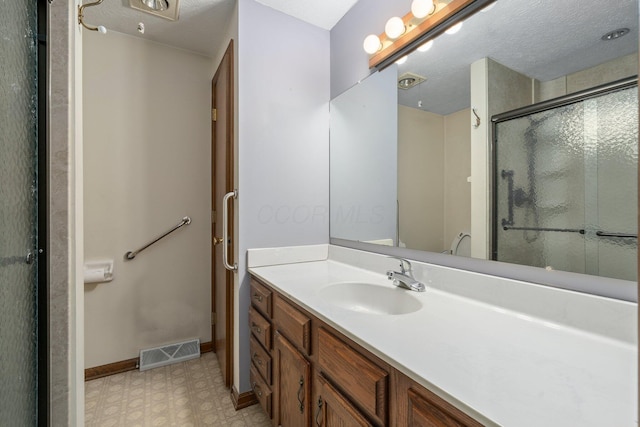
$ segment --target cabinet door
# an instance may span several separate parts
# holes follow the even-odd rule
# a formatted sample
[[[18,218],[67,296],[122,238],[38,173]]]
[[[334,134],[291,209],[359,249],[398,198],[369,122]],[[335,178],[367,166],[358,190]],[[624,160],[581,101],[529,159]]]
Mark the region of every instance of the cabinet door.
[[[310,362],[278,332],[276,332],[274,351],[275,370],[274,387],[276,401],[275,408],[275,423],[284,427],[297,427],[308,426],[310,421],[310,398],[311,394],[310,379],[311,375]]]
[[[483,427],[483,425],[428,390],[403,375],[399,375],[399,383],[397,396],[398,402],[398,412],[397,427]]]
[[[319,397],[316,403],[315,416],[315,425],[318,427],[368,427],[373,426],[363,415],[324,378],[320,374],[315,378],[318,382],[320,393]]]

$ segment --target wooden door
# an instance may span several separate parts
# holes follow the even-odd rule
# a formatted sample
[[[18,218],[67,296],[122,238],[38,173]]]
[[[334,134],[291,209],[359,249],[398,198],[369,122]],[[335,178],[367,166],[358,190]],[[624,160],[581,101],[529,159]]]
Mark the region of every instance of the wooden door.
[[[274,359],[275,363],[274,378],[274,390],[276,398],[274,419],[276,424],[283,427],[295,427],[308,426],[310,419],[310,397],[311,393],[310,378],[310,362],[291,344],[280,334],[276,333],[274,348]]]
[[[314,421],[316,426],[323,427],[372,427],[373,425],[365,418],[363,414],[359,411],[321,375],[317,375],[316,379],[321,393],[315,403],[314,414]]]
[[[233,81],[233,41],[231,41],[212,81],[212,198],[211,202],[212,236],[212,338],[226,387],[230,387],[233,373],[233,274],[224,268],[222,261],[222,198],[234,188],[233,175],[234,108]],[[233,245],[233,208],[229,206],[229,259],[232,263]]]

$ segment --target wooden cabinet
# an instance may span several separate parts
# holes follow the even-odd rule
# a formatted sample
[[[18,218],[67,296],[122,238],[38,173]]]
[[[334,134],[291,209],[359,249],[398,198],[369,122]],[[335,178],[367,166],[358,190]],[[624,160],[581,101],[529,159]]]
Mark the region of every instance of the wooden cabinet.
[[[272,417],[273,413],[272,408],[273,404],[272,377],[272,359],[271,355],[272,337],[272,323],[271,319],[272,305],[272,291],[268,288],[255,280],[251,279],[252,304],[249,310],[249,325],[251,333],[250,340],[251,365],[250,370],[250,383],[257,400],[267,414]]]
[[[372,419],[380,425],[388,425],[388,419],[387,415],[389,372],[383,369],[344,341],[328,331],[324,328],[318,328],[318,369],[339,388],[349,395],[356,404]]]
[[[397,397],[398,408],[397,421],[397,427],[482,427],[482,424],[478,422],[449,403],[402,374],[398,374]]]
[[[276,332],[273,357],[275,365],[273,386],[275,391],[274,418],[275,425],[286,427],[297,427],[310,425],[311,373],[311,364],[282,334]]]
[[[392,426],[403,427],[477,427],[481,424],[395,369],[270,287],[251,277],[251,305],[249,312],[251,364],[250,379],[257,399],[270,417],[274,426],[291,427],[321,426],[328,427]]]
[[[319,390],[316,402],[315,416],[314,420],[317,427],[368,427],[373,426],[350,401],[346,398],[321,375],[316,376],[317,385]]]

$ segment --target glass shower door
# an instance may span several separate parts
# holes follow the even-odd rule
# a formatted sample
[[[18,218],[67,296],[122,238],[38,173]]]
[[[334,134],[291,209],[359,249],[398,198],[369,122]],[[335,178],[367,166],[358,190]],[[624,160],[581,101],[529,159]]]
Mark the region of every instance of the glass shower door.
[[[37,25],[37,3],[33,1],[5,0],[0,7],[0,137],[0,426],[34,426],[37,421],[37,380],[38,376],[37,351],[37,257],[35,252],[37,247]]]
[[[551,106],[544,104],[506,114],[495,120],[494,131],[495,144],[494,207],[493,260],[636,281],[637,249],[638,91],[636,84],[623,82],[577,96],[558,100]]]

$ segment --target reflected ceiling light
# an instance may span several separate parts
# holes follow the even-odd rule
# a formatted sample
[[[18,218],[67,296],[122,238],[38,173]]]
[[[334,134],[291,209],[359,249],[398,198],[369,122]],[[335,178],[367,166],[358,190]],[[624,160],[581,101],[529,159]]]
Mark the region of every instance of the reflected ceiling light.
[[[445,31],[445,33],[450,35],[455,34],[462,28],[463,24],[462,20]]]
[[[617,39],[624,36],[630,32],[629,28],[621,28],[616,30],[615,30],[608,33],[602,36],[601,39],[606,41],[613,40]]]
[[[373,34],[371,34],[365,38],[363,45],[365,52],[369,54],[373,54],[380,50],[382,46],[380,39],[377,35]]]
[[[494,7],[496,3],[493,3],[488,6],[482,9],[481,8],[481,12],[486,12],[490,10]]]
[[[415,18],[421,19],[431,14],[435,11],[435,5],[433,0],[413,0],[411,7],[411,11]]]
[[[402,65],[403,64],[407,61],[408,57],[406,54],[405,56],[404,56],[395,62],[399,65]]]
[[[419,47],[418,46],[417,51],[421,52],[425,52],[429,50],[433,45],[434,41],[432,40],[429,41],[423,44]]]
[[[169,4],[168,0],[141,0],[143,4],[152,10],[157,11],[163,11],[168,9],[169,8]]]
[[[385,32],[387,36],[391,39],[395,39],[399,37],[404,33],[406,29],[402,18],[398,17],[391,17],[387,22],[385,26]]]

